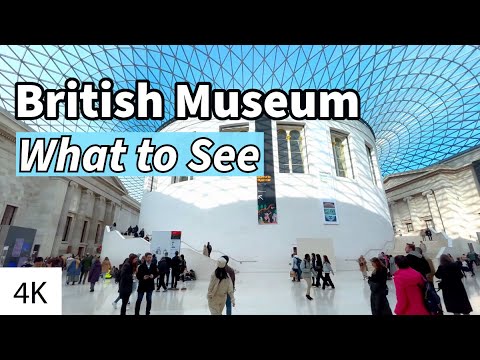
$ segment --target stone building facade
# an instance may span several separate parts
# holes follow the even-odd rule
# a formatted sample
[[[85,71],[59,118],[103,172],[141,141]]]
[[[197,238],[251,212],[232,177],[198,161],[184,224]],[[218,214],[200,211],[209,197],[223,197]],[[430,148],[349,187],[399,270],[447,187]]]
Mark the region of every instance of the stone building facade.
[[[428,226],[433,228],[437,231],[444,231],[450,238],[479,241],[480,223],[480,197],[479,193],[480,157],[480,146],[423,169],[390,175],[383,180],[389,204],[390,212],[396,235],[418,235],[420,231]]]
[[[2,225],[12,225],[37,229],[33,248],[38,250],[38,255],[43,257],[66,253],[95,253],[102,243],[105,226],[116,222],[118,230],[126,230],[128,226],[137,224],[140,208],[140,204],[128,195],[127,191],[119,179],[114,177],[15,177],[15,132],[28,132],[33,130],[23,123],[15,120],[10,113],[0,109],[0,216],[2,216]]]

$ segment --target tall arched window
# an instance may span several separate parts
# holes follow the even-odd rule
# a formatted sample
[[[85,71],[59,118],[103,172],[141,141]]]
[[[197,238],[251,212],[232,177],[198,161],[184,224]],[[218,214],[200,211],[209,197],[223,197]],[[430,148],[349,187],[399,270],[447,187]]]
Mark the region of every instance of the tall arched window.
[[[285,128],[279,128],[277,132],[278,155],[279,163],[279,169],[280,173],[305,173],[304,156],[304,147],[302,135],[304,129],[294,129],[287,127]]]

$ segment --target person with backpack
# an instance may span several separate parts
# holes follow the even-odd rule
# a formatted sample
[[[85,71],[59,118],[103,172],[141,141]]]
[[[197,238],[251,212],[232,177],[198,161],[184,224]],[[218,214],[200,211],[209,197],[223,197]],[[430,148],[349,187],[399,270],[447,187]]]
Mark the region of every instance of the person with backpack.
[[[309,301],[314,299],[310,296],[310,292],[312,285],[312,278],[315,278],[317,274],[316,273],[312,266],[311,262],[310,255],[307,253],[304,258],[300,265],[301,273],[302,271],[302,276],[305,281],[307,285],[306,297]]]
[[[435,276],[441,280],[439,287],[442,291],[444,301],[446,310],[448,312],[454,313],[455,315],[464,314],[469,314],[473,311],[462,280],[463,276],[461,270],[447,255],[443,254],[440,257],[440,264],[435,274]]]
[[[428,263],[421,253],[416,249],[421,249],[416,247],[413,243],[411,244],[407,243],[405,249],[406,255],[406,259],[409,263],[409,267],[418,272],[426,279],[428,273],[430,273],[430,267]]]
[[[330,277],[330,272],[333,276],[334,275],[332,266],[327,255],[323,255],[323,264],[324,280],[322,290],[325,290],[326,285],[327,286],[331,286],[332,289],[336,289]]]
[[[292,270],[296,272],[297,276],[297,281],[301,282],[300,281],[302,275],[300,267],[300,265],[302,261],[302,259],[295,254],[294,256],[293,254],[292,265]],[[295,280],[296,279],[292,280],[295,281]]]
[[[397,255],[394,260],[398,270],[395,272],[394,281],[396,291],[397,303],[394,312],[398,315],[430,315],[430,314],[425,305],[425,286],[426,282],[423,276],[417,271],[410,267],[407,257],[402,255]]]

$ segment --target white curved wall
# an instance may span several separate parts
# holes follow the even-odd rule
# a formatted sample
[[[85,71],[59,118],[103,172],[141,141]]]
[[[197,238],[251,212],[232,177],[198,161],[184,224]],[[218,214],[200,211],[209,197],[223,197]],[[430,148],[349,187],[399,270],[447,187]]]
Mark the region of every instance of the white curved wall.
[[[251,268],[275,270],[285,270],[288,266],[291,250],[298,238],[332,238],[335,254],[326,254],[335,258],[338,269],[356,269],[356,263],[347,260],[356,258],[370,249],[380,249],[393,235],[388,207],[376,160],[375,141],[369,129],[359,121],[299,121],[305,128],[307,174],[275,174],[277,199],[278,225],[257,225],[257,197],[256,177],[195,177],[190,181],[171,184],[171,177],[156,178],[156,191],[145,193],[142,202],[139,225],[149,231],[182,230],[182,240],[199,249],[208,241],[217,249],[239,260],[258,260]],[[349,143],[355,178],[341,178],[336,175],[330,137],[330,128],[349,133]],[[243,123],[247,121],[187,120],[174,122],[161,131],[175,131],[218,132],[220,125]],[[336,199],[340,225],[323,225],[321,198]],[[377,180],[376,186],[371,180],[365,143],[373,147],[374,163]],[[275,168],[278,172],[276,126],[273,122]],[[255,123],[250,121],[250,131],[254,131]],[[286,120],[290,124],[296,121]]]

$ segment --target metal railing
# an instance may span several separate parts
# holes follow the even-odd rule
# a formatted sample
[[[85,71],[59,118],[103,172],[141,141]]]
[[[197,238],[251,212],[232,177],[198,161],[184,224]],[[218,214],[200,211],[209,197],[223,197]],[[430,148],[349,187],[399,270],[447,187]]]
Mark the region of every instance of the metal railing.
[[[223,255],[228,256],[230,260],[234,260],[236,262],[241,263],[239,264],[246,263],[251,263],[258,262],[255,260],[238,260],[231,256],[226,254],[223,252],[219,250],[215,250],[215,252],[217,252]],[[193,246],[182,240],[181,242],[182,246],[183,244],[187,245],[190,249],[198,253],[203,255],[203,250],[198,250],[193,247]]]

